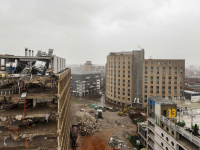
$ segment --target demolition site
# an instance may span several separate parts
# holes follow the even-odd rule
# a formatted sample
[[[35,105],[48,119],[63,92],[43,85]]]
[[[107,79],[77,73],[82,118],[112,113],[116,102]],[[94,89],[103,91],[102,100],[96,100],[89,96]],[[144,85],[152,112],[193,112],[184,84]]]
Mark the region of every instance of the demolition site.
[[[69,114],[70,106],[70,86],[71,70],[65,66],[66,60],[55,55],[53,55],[53,49],[49,49],[47,53],[39,50],[34,57],[34,52],[25,47],[25,56],[4,55],[0,55],[0,106],[0,149],[4,150],[15,149],[32,149],[55,150],[55,149],[64,150],[68,149],[70,130],[70,118]]]

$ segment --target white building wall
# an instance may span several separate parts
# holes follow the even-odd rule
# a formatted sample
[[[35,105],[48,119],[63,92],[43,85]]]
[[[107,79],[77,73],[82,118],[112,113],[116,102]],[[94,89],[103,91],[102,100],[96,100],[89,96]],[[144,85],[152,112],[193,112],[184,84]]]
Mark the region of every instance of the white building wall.
[[[200,96],[191,96],[191,102],[200,102]]]
[[[155,126],[154,131],[155,135],[154,136],[154,141],[156,141],[159,146],[166,150],[166,148],[167,146],[168,150],[178,150],[178,149],[177,146],[178,148],[177,144],[181,145],[183,147],[185,146],[183,146],[175,140],[175,139],[161,128],[157,126],[157,125],[152,122]],[[155,143],[154,146],[155,150],[160,150],[157,148],[159,148]],[[173,147],[172,143],[173,141],[174,145]],[[160,144],[163,143],[163,146]],[[150,130],[152,129],[150,128],[149,128]],[[168,137],[168,142],[167,140]]]
[[[54,55],[53,60],[53,72],[56,73],[57,73],[63,69],[65,69],[66,65],[65,62],[67,61],[63,58],[61,58]]]
[[[155,114],[160,116],[161,114],[161,106],[160,105],[156,103],[155,106]]]

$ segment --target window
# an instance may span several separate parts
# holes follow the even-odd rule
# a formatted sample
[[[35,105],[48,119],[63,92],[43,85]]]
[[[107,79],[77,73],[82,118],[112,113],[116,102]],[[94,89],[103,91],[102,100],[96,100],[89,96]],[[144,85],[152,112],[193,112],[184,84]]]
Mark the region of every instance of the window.
[[[0,63],[1,66],[0,67],[1,71],[5,71],[6,69],[6,60],[5,59],[1,59],[1,65]]]
[[[158,66],[157,68],[157,74],[159,74],[160,73],[159,68]]]
[[[166,127],[166,130],[169,131],[169,129],[170,128]],[[168,142],[168,138],[166,136],[166,138]]]
[[[130,101],[130,98],[128,98],[128,101]]]
[[[123,78],[125,78],[125,71],[123,71]]]
[[[171,75],[171,67],[169,67],[168,74]]]
[[[169,86],[168,89],[168,94],[171,94],[171,86]]]
[[[145,86],[145,93],[147,93],[147,86]]]
[[[128,69],[130,69],[130,61],[128,61]]]
[[[130,89],[128,89],[128,96],[130,96]]]
[[[168,77],[168,84],[171,84],[171,77]]]
[[[123,60],[123,69],[125,69],[125,62]]]
[[[120,57],[118,57],[118,60],[120,60]]]
[[[120,61],[118,61],[118,67],[120,70]],[[120,57],[119,56],[119,58],[120,58]]]
[[[153,65],[151,68],[151,74],[153,74]]]
[[[168,137],[166,137],[166,140],[169,141]]]
[[[145,83],[147,83],[147,76],[145,76]]]
[[[164,137],[164,135],[165,134],[161,133],[161,136]],[[163,125],[162,123],[162,127],[165,127]]]
[[[159,94],[159,86],[156,86],[156,93]]]
[[[162,65],[165,66],[165,62],[162,62]]]
[[[172,140],[171,142],[172,146],[174,146],[174,142]]]
[[[177,94],[177,87],[175,85],[174,90],[174,94]]]
[[[120,87],[120,79],[118,79],[118,84]]]
[[[118,96],[118,99],[120,99],[120,96]]]
[[[125,100],[125,97],[121,98],[124,100]]]
[[[125,95],[125,89],[123,87],[123,95]]]
[[[123,60],[125,60],[125,57],[123,57]]]
[[[128,80],[128,87],[130,87],[130,80]]]
[[[180,65],[183,65],[183,62],[180,62]]]
[[[162,124],[163,129],[164,128],[164,124]],[[163,136],[164,138],[164,135]]]
[[[168,147],[166,147],[166,150],[168,150]]]
[[[177,62],[174,62],[175,65],[177,65]]]
[[[149,63],[145,61],[145,64],[147,64]]]
[[[123,86],[125,86],[125,80],[123,80]]]
[[[162,148],[164,146],[162,142],[161,143]]]
[[[160,62],[157,62],[157,65],[160,65]]]
[[[147,95],[145,95],[144,100],[144,102],[147,102]]]
[[[171,62],[168,62],[168,65],[171,65]]]
[[[159,76],[157,76],[156,79],[156,84],[159,84]]]
[[[182,76],[183,72],[183,67],[180,67],[180,73]]]
[[[151,80],[150,81],[152,85],[153,83],[153,76],[151,76]]]
[[[162,72],[163,75],[165,75],[165,67],[163,67]]]
[[[150,93],[153,93],[153,86],[151,86],[150,91]]]
[[[129,60],[132,58],[128,57],[128,61]]]
[[[177,67],[175,67],[174,70],[174,74],[177,75]]]
[[[151,65],[155,64],[153,63],[155,62],[151,62]]]
[[[120,88],[118,88],[118,94],[120,94]]]
[[[148,67],[146,66],[145,66],[145,73],[146,75],[148,71]]]
[[[130,71],[128,71],[128,78],[130,78]]]
[[[173,134],[171,135],[174,135],[174,131],[170,132]]]

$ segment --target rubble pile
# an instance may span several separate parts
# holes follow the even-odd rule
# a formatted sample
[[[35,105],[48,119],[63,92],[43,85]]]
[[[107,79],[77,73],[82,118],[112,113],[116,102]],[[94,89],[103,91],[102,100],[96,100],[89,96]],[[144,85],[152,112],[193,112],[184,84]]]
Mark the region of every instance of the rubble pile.
[[[109,146],[115,148],[120,148],[121,150],[122,147],[126,147],[126,145],[124,145],[124,142],[116,138],[111,137],[109,142],[108,145]]]
[[[77,123],[79,127],[80,134],[84,136],[89,136],[96,132],[100,132],[101,130],[101,129],[97,123],[96,124],[96,119],[90,115],[86,113],[80,113],[76,115],[76,119],[80,121],[80,122]]]

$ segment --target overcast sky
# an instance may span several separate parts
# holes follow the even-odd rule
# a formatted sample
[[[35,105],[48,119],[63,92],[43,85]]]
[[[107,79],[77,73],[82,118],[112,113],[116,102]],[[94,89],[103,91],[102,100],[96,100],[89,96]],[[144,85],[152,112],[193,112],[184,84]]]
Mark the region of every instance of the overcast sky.
[[[105,64],[107,55],[111,52],[138,50],[138,45],[145,49],[145,58],[152,56],[153,59],[186,59],[186,65],[199,64],[200,58],[200,8],[200,0],[115,0],[67,0],[63,1],[59,0],[0,0],[0,54],[5,54],[24,55],[24,48],[27,47],[34,51],[41,50],[46,51],[50,48],[54,49],[54,54],[66,58],[67,64],[83,64],[86,60],[90,60],[95,64]]]

